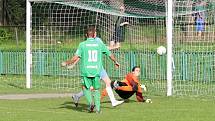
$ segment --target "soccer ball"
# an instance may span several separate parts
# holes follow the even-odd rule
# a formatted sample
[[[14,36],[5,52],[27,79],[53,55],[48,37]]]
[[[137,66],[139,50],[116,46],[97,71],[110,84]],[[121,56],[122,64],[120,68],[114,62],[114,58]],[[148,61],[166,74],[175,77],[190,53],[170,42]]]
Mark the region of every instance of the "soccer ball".
[[[157,53],[160,55],[166,54],[166,48],[163,46],[159,46],[157,49]]]
[[[152,103],[152,100],[150,99],[146,99],[146,101],[144,102],[148,103]]]

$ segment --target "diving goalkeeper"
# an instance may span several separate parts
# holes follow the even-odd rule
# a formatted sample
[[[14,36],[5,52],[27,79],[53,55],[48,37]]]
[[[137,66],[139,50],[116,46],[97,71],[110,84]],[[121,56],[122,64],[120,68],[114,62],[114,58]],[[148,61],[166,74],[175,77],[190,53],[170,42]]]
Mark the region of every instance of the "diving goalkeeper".
[[[135,66],[134,68],[133,66],[132,72],[128,73],[125,78],[124,80],[120,81],[115,81],[111,82],[111,86],[115,91],[122,99],[126,99],[130,98],[133,94],[136,94],[136,98],[138,102],[144,102],[151,103],[151,99],[145,99],[147,98],[143,96],[142,93],[143,90],[142,89],[146,90],[146,87],[142,87],[140,83],[139,82],[138,77],[140,74],[140,68],[139,66]],[[107,94],[106,90],[103,90],[102,93],[101,98],[102,98],[107,95]]]

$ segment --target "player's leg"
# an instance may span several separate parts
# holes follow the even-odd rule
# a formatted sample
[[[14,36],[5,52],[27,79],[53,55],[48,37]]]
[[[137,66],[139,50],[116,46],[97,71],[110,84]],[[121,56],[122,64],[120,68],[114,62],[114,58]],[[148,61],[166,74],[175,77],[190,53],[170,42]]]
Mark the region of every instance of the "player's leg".
[[[116,90],[129,91],[133,91],[133,90],[132,86],[119,86]]]
[[[92,80],[92,84],[94,89],[93,91],[94,95],[93,93],[94,96],[94,99],[96,111],[98,113],[100,113],[101,109],[100,108],[100,90],[99,92],[100,86],[100,78],[99,77],[95,77],[91,79],[94,79]]]
[[[118,39],[119,41],[119,34],[118,36],[119,32],[119,27],[115,26],[112,38],[111,39],[109,47],[115,49],[116,49],[120,47],[119,43]]]
[[[91,91],[92,83],[92,79],[87,77],[83,77],[82,83],[83,87],[82,88],[85,96],[87,100],[88,106],[89,106],[88,109],[91,113],[92,111],[92,106],[93,104]]]
[[[84,96],[84,93],[82,89],[81,91],[72,95],[72,98],[76,108],[77,106],[78,108],[78,105],[80,98]]]
[[[121,27],[117,27],[116,32],[116,39],[115,48],[119,48],[120,46],[120,41],[122,38],[121,30],[122,32]]]
[[[203,36],[202,35],[203,30],[204,32],[204,25],[200,25],[199,30],[199,37]]]
[[[123,103],[125,101],[120,101],[116,100],[111,87],[111,81],[107,74],[107,72],[103,69],[100,74],[100,76],[105,83],[106,85],[106,89],[102,91],[102,97],[101,98],[105,96],[107,93],[109,97],[112,105],[113,107]]]
[[[129,85],[125,82],[116,81],[112,81],[111,83],[111,87],[114,88],[116,93],[123,99],[127,99],[131,97],[135,92],[136,91],[132,91],[130,86],[128,86]],[[129,89],[126,88],[128,87]]]
[[[196,27],[197,35],[199,38],[197,39],[201,39],[200,36],[201,38],[201,33],[203,29],[202,25],[199,25],[202,23],[197,23]]]
[[[117,90],[115,90],[120,97],[124,99],[127,99],[135,93],[136,93],[136,97],[139,102],[143,102],[144,101],[144,97],[142,95],[142,89],[139,84],[137,87],[137,90],[134,90],[132,86],[129,85],[124,82],[118,82],[118,86],[119,85],[116,89]]]
[[[101,96],[101,100],[106,96],[108,96],[108,94],[106,88],[102,90]]]
[[[72,98],[76,107],[78,106],[78,101],[79,103],[80,98],[84,96],[84,93],[82,89],[81,91],[77,93],[72,95]]]
[[[119,90],[115,90],[115,91],[119,96],[120,97],[125,100],[131,97],[135,92],[133,91],[127,91]]]
[[[196,30],[197,28],[197,36],[200,37],[201,37],[201,26],[199,25],[198,24]],[[200,39],[199,37],[198,39]]]
[[[111,39],[110,40],[109,46],[110,48],[114,48],[115,46],[116,34],[116,28],[113,33],[113,35]]]
[[[131,86],[125,82],[116,81],[118,82],[115,81],[111,83],[112,87],[116,88],[114,89],[116,90],[129,91],[133,91],[133,90],[132,86]],[[117,85],[117,86],[116,87],[116,85]]]

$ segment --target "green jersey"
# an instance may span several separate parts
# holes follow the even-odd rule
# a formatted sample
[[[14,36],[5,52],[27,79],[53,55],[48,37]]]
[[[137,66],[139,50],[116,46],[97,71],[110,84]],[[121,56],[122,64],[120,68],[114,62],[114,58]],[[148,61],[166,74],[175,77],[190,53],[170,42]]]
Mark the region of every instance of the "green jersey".
[[[105,55],[110,56],[111,53],[103,43],[96,41],[96,39],[94,38],[89,38],[85,41],[80,43],[78,48],[75,54],[81,58],[81,63],[80,68],[81,72],[81,76],[92,77],[100,76],[99,75],[102,68],[102,54],[107,54]]]

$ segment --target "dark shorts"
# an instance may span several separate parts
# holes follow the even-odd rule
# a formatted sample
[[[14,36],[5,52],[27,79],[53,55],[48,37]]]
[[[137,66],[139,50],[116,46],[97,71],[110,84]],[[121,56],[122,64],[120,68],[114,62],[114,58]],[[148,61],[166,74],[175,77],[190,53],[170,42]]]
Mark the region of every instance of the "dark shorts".
[[[119,90],[115,90],[116,93],[123,99],[127,99],[131,97],[134,93],[137,93],[134,91],[125,91]]]
[[[123,99],[127,99],[131,97],[135,92],[136,94],[136,91],[129,91],[119,90],[115,90],[116,93]],[[122,82],[118,82],[119,86],[128,86],[126,83]],[[111,86],[113,89],[113,85],[114,81],[111,82]]]

